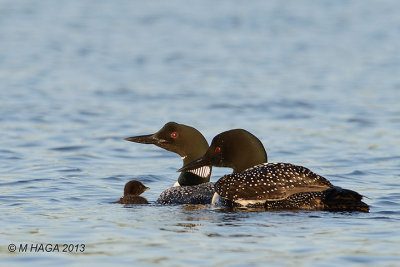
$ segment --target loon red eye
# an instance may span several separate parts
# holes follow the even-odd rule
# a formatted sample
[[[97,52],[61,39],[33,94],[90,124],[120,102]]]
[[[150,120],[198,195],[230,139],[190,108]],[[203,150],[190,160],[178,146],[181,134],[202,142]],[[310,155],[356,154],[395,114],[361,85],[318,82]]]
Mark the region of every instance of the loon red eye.
[[[218,153],[222,150],[221,149],[220,147],[216,147],[215,150],[216,153]]]
[[[178,137],[178,133],[176,132],[172,132],[171,135],[172,138],[177,138]]]

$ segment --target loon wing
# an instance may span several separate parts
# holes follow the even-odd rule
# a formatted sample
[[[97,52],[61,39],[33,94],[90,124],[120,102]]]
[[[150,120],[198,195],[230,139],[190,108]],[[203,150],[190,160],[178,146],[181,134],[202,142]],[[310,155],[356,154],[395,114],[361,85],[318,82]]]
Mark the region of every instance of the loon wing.
[[[216,192],[222,197],[234,201],[239,199],[244,200],[255,200],[264,201],[281,200],[298,193],[305,192],[312,192],[323,191],[332,187],[332,184],[325,178],[314,173],[307,168],[287,163],[267,163],[258,165],[239,173],[234,173],[223,177],[219,179],[215,186]]]

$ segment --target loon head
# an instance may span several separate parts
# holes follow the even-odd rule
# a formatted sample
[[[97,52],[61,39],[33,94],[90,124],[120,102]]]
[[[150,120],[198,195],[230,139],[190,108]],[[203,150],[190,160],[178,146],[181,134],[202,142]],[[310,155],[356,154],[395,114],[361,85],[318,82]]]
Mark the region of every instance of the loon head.
[[[125,184],[124,191],[124,196],[131,195],[139,196],[141,194],[146,191],[150,189],[150,188],[145,186],[139,181],[135,180],[131,180]]]
[[[207,150],[209,146],[207,141],[201,133],[196,129],[192,127],[174,122],[168,122],[157,132],[153,134],[125,138],[125,140],[138,143],[153,144],[157,146],[180,155],[184,165],[202,156]],[[210,181],[211,169],[212,168],[208,167],[183,173],[179,176],[178,181],[179,185],[194,185]]]
[[[187,171],[208,165],[220,167],[228,167],[233,169],[233,172],[240,172],[259,164],[267,162],[267,154],[260,140],[248,131],[241,129],[233,129],[219,134],[213,138],[211,145],[203,156],[183,166],[179,171]]]
[[[149,144],[153,144],[157,146],[180,155],[184,162],[184,164],[188,163],[204,154],[208,148],[208,144],[206,140],[202,134],[196,129],[183,124],[179,124],[175,122],[168,122],[157,132],[153,134],[125,138],[125,140],[134,142],[139,143]]]

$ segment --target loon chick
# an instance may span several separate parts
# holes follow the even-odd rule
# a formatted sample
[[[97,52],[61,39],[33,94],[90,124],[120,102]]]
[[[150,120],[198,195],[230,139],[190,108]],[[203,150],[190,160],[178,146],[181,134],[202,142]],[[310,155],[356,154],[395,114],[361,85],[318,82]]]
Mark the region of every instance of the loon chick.
[[[312,210],[341,211],[356,211],[369,212],[369,206],[360,200],[364,197],[355,191],[334,186],[325,178],[304,167],[286,163],[267,163],[267,155],[261,141],[252,134],[242,129],[234,129],[219,134],[215,136],[207,152],[201,157],[182,167],[179,171],[186,171],[206,165],[221,167],[229,167],[233,169],[233,173],[222,177],[215,184],[215,194],[213,201],[219,197],[221,202],[225,205],[231,206],[262,207],[268,210],[297,209]]]
[[[156,133],[147,135],[125,138],[125,140],[138,143],[153,144],[157,146],[180,155],[184,165],[203,155],[208,149],[208,143],[202,134],[196,129],[192,127],[174,122],[168,122]],[[173,187],[163,191],[156,202],[163,204],[210,204],[214,192],[214,183],[209,183],[212,169],[212,166],[202,166],[179,174],[178,180]]]
[[[140,181],[134,180],[130,180],[132,181],[127,182],[124,187],[124,196],[119,199],[121,200],[117,201],[117,203],[126,204],[149,204],[147,200],[139,195],[146,191],[150,189],[151,188],[144,186]]]

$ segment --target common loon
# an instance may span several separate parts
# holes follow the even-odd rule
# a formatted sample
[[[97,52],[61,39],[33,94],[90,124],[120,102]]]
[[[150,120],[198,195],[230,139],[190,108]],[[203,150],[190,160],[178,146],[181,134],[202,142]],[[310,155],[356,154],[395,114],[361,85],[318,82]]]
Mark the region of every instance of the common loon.
[[[117,201],[117,203],[126,204],[149,204],[147,200],[143,197],[139,196],[141,194],[146,191],[150,189],[142,184],[140,181],[134,180],[130,180],[132,181],[127,182],[124,187],[124,196],[119,199],[121,200]]]
[[[125,138],[125,140],[138,143],[153,144],[157,146],[180,155],[184,165],[203,155],[208,149],[208,143],[202,134],[196,129],[192,127],[174,122],[168,122],[156,133],[147,135]],[[163,204],[210,204],[214,193],[214,183],[209,183],[210,179],[212,167],[205,165],[180,174],[177,181],[172,188],[168,188],[160,194],[157,202]]]
[[[334,186],[325,178],[312,172],[307,168],[287,163],[267,163],[267,155],[261,141],[248,131],[241,129],[234,129],[219,134],[215,136],[207,152],[201,157],[182,167],[179,171],[186,171],[208,165],[220,167],[229,167],[233,169],[233,173],[222,177],[215,184],[216,193],[213,200],[218,199],[223,204],[229,206],[262,207],[268,210],[302,209],[307,210],[346,211],[356,211],[369,212],[369,206],[360,200],[364,197],[355,191]]]

